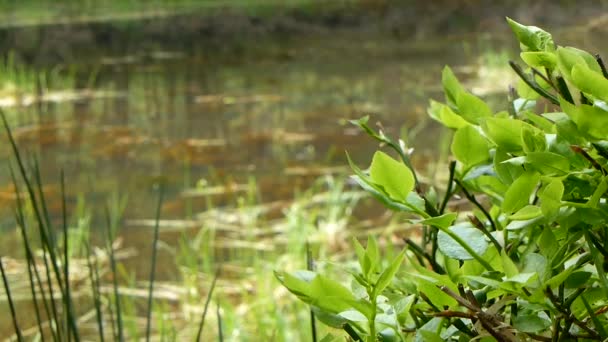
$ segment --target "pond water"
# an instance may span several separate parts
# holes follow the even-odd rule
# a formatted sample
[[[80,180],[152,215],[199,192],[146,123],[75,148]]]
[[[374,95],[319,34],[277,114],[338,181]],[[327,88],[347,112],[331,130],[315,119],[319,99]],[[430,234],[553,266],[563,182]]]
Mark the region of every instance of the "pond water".
[[[345,121],[370,114],[372,122],[380,121],[391,134],[399,134],[402,125],[414,131],[413,144],[417,151],[413,160],[423,163],[435,149],[440,131],[425,119],[428,96],[440,97],[438,82],[443,64],[462,65],[479,62],[470,48],[479,38],[428,43],[381,37],[352,37],[336,35],[328,37],[299,38],[284,42],[267,43],[262,54],[258,45],[249,52],[245,44],[240,54],[227,58],[205,51],[192,55],[176,51],[162,51],[130,56],[103,56],[83,63],[78,72],[63,71],[49,74],[47,83],[51,89],[42,101],[27,106],[7,108],[19,147],[37,154],[48,191],[55,191],[60,169],[65,171],[71,202],[82,193],[91,204],[102,203],[112,191],[129,195],[127,218],[153,217],[156,196],[152,185],[160,181],[166,184],[167,192],[163,218],[184,218],[204,209],[196,191],[184,192],[197,186],[199,190],[224,188],[240,191],[252,176],[259,186],[262,200],[269,201],[293,196],[294,188],[303,188],[314,178],[326,172],[343,173],[346,165],[344,151],[348,150],[360,163],[366,163],[374,144]],[[11,199],[11,186],[6,167],[2,167],[0,179],[7,201]],[[5,161],[10,154],[5,144],[1,151]],[[28,102],[25,94],[12,101]],[[222,205],[221,198],[215,205]]]

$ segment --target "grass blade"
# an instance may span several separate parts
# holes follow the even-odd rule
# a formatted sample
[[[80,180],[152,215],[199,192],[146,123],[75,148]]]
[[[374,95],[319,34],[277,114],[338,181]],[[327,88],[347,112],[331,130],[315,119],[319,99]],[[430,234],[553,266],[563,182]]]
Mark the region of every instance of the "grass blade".
[[[104,342],[103,315],[101,308],[101,300],[99,286],[99,276],[97,272],[98,268],[97,260],[95,257],[95,263],[91,263],[91,252],[90,247],[87,241],[83,241],[87,255],[87,264],[89,271],[89,276],[91,283],[91,289],[93,297],[93,301],[96,313],[96,320],[98,329],[99,337],[99,342]]]
[[[41,284],[37,270],[35,267],[35,261],[29,244],[23,212],[23,205],[21,201],[19,186],[14,175],[14,172],[9,163],[9,169],[15,189],[17,205],[16,203],[15,217],[22,236],[24,249],[26,256],[29,284],[35,311],[36,319],[39,330],[41,342],[45,342],[44,329],[42,326],[42,320],[40,314],[39,304],[35,288],[36,280],[32,271],[32,267],[34,267],[39,285]],[[47,317],[50,317],[49,309],[44,295],[44,291],[40,285],[41,292],[43,299],[43,303],[46,310]],[[51,329],[54,338],[56,338],[53,330]]]
[[[64,241],[64,273],[65,289],[64,302],[68,324],[67,331],[68,342],[71,341],[69,330],[71,330],[75,341],[80,341],[80,335],[77,326],[76,320],[74,316],[72,300],[70,291],[69,272],[69,263],[70,259],[69,252],[69,241],[67,219],[66,197],[65,192],[65,177],[63,169],[60,174],[62,210],[62,226]],[[48,213],[46,210],[46,205],[44,205],[45,214],[48,218]]]
[[[118,273],[116,267],[116,261],[112,244],[114,237],[110,215],[109,209],[110,208],[106,207],[107,235],[107,242],[106,240],[109,255],[110,257],[110,265],[112,273],[112,277],[114,297],[115,304],[116,316],[115,320],[117,329],[117,334],[116,339],[121,342],[124,341],[123,323],[122,318],[120,298],[118,288],[118,279],[117,281]]]
[[[216,313],[217,317],[218,331],[218,341],[223,342],[224,340],[223,335],[222,320],[220,308],[221,308],[220,305],[219,301],[217,301]]]
[[[153,299],[153,295],[155,276],[157,253],[157,247],[159,235],[159,226],[161,210],[164,192],[164,187],[161,183],[160,187],[160,191],[156,211],[156,217],[155,222],[153,243],[152,250],[152,255],[150,275],[149,284],[148,307],[147,312],[146,335],[146,341],[149,341],[150,337],[151,327],[151,322]]]
[[[314,270],[314,261],[312,257],[312,253],[310,249],[310,245],[308,241],[306,243],[306,258],[307,270],[312,271]],[[317,342],[317,333],[315,315],[312,309],[310,309],[311,332],[312,340],[313,342]]]
[[[204,324],[209,305],[213,294],[217,279],[218,279],[220,272],[220,271],[219,267],[217,271],[216,271],[209,290],[205,303],[200,323],[199,324],[197,335],[195,341],[200,342],[201,340]]]
[[[61,295],[65,297],[65,292],[62,283],[62,279],[57,260],[54,245],[50,239],[49,234],[48,227],[45,223],[50,222],[47,211],[46,218],[43,218],[33,185],[28,176],[21,155],[14,139],[12,133],[5,116],[4,112],[0,109],[0,117],[6,130],[9,141],[21,175],[23,179],[30,198],[31,205],[37,221],[43,249],[43,257],[46,269],[47,281],[50,287],[51,303],[54,319],[57,324],[57,328],[59,340],[61,340],[59,317],[56,310],[54,302],[51,277],[50,276],[50,269],[46,255],[45,250],[48,252],[51,262],[54,274],[60,289]],[[38,181],[39,192],[42,193],[42,187],[40,181],[40,174],[37,167],[34,167],[35,177]]]
[[[2,257],[0,257],[0,270],[8,302],[11,314],[13,324],[17,337],[18,341],[24,341],[18,323],[14,305],[11,295],[10,288],[8,282],[3,265]]]

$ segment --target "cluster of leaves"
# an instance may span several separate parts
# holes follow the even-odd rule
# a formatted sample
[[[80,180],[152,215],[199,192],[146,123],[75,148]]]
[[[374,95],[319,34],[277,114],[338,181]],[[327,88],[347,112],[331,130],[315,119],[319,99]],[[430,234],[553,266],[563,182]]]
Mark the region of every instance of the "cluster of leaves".
[[[355,180],[390,209],[412,213],[417,219],[411,221],[424,226],[421,242],[407,241],[406,250],[390,262],[383,262],[375,238],[368,239],[366,249],[354,241],[359,267],[352,271],[353,280],[351,288],[312,271],[277,272],[277,276],[284,286],[312,308],[318,319],[326,324],[344,329],[354,341],[505,341],[536,340],[540,341],[601,340],[608,338],[608,280],[606,276],[608,252],[608,75],[601,59],[577,48],[556,46],[550,34],[538,27],[522,25],[509,19],[509,23],[520,43],[525,66],[509,63],[521,79],[511,92],[509,110],[494,113],[483,100],[465,90],[448,66],[444,70],[442,79],[446,103],[431,101],[429,111],[431,117],[455,131],[450,148],[455,161],[450,164],[450,177],[443,196],[419,183],[403,143],[369,127],[366,118],[352,122],[399,155],[399,161],[380,151],[376,152],[368,170],[363,171],[351,162]],[[449,203],[458,195],[470,203],[468,211],[451,212]],[[407,263],[410,272],[400,272],[402,265]]]

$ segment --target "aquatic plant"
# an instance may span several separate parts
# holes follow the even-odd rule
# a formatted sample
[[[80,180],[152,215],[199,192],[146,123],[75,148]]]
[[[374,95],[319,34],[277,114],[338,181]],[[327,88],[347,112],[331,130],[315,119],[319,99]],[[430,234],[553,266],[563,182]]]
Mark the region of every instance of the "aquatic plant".
[[[357,341],[521,341],[605,340],[608,336],[608,280],[606,276],[608,205],[608,73],[601,58],[572,47],[556,46],[550,33],[534,26],[526,26],[509,19],[508,23],[519,41],[524,67],[512,60],[509,64],[521,80],[509,95],[509,107],[496,113],[480,98],[466,90],[448,66],[441,75],[446,103],[431,101],[428,113],[435,120],[454,131],[451,147],[453,161],[449,164],[449,178],[440,197],[434,187],[423,184],[409,161],[410,156],[404,144],[369,126],[367,117],[352,122],[382,145],[396,153],[397,159],[382,151],[375,152],[369,170],[362,170],[350,160],[356,182],[391,210],[410,213],[409,222],[422,227],[421,240],[405,239],[403,251],[390,259],[382,256],[381,249],[373,236],[368,237],[366,249],[356,239],[353,244],[358,264],[349,269],[352,281],[348,287],[322,273],[308,270],[292,272],[278,271],[276,275],[280,282],[302,301],[310,305],[318,321],[343,330],[344,334]],[[451,208],[456,197],[468,200],[467,209]],[[327,335],[323,341],[338,340],[339,336]]]

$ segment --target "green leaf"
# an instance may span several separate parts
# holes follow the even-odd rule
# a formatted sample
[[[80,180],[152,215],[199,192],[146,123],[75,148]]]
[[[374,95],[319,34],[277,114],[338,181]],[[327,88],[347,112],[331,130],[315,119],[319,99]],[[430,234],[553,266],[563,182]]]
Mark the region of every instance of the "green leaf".
[[[535,26],[525,26],[509,18],[507,18],[508,23],[518,39],[523,51],[553,51],[555,48],[551,34]]]
[[[570,170],[570,164],[569,160],[565,157],[561,155],[555,153],[549,152],[529,152],[526,156],[526,162],[528,163],[535,169],[544,175],[563,175],[567,174]]]
[[[368,322],[368,318],[360,312],[356,310],[350,309],[341,312],[337,315],[351,322]]]
[[[607,177],[603,177],[600,182],[600,183],[596,188],[593,194],[590,198],[587,204],[590,208],[597,208],[597,207],[600,202],[600,200],[608,190],[608,179]]]
[[[526,333],[539,333],[544,331],[551,326],[551,321],[548,319],[539,317],[539,314],[521,314],[513,317],[513,326],[519,331]]]
[[[339,335],[332,335],[331,333],[327,333],[319,342],[338,342],[343,340],[343,337]]]
[[[552,231],[550,227],[545,227],[538,241],[538,245],[541,252],[548,260],[552,260],[555,255],[560,247],[556,238]]]
[[[362,272],[365,275],[369,274],[372,265],[370,260],[365,250],[361,244],[357,239],[358,238],[354,237],[352,239],[355,247],[355,251],[357,255]]]
[[[414,178],[411,170],[404,164],[394,159],[381,151],[377,151],[374,155],[370,169],[370,178],[373,183],[383,188],[391,198],[397,201],[405,202],[408,195],[414,188]]]
[[[519,210],[515,213],[514,214],[509,216],[510,221],[511,220],[528,220],[533,219],[542,215],[542,211],[540,207],[533,205],[527,205]]]
[[[445,341],[441,338],[440,333],[443,325],[444,319],[438,317],[434,317],[427,322],[419,329],[417,329],[415,337],[414,342],[440,342]]]
[[[469,247],[476,253],[480,255],[484,253],[488,247],[488,243],[482,232],[478,229],[473,227],[468,223],[461,223],[448,228],[452,232],[466,242]],[[437,239],[439,250],[448,257],[460,260],[469,260],[473,259],[473,256],[455,240],[443,231],[439,231]]]
[[[546,147],[546,143],[545,134],[541,130],[531,126],[522,126],[522,137],[523,147],[525,152],[533,152],[535,151],[540,152],[545,150],[547,146]]]
[[[365,116],[361,118],[356,120],[350,120],[349,122],[354,125],[359,127],[369,135],[373,137],[378,139],[379,137],[377,133],[370,128],[368,124],[369,118],[369,116]]]
[[[506,184],[510,184],[514,182],[523,172],[523,168],[512,165],[508,163],[503,163],[508,160],[509,160],[510,156],[502,149],[499,148],[495,150],[493,166],[495,171],[502,183]]]
[[[451,150],[456,159],[464,165],[468,167],[476,165],[485,162],[490,158],[489,149],[489,142],[478,131],[475,127],[468,125],[457,130],[453,138],[451,146]]]
[[[335,314],[330,313],[323,310],[315,306],[311,306],[312,311],[317,319],[324,324],[331,327],[338,329],[342,329],[347,322],[345,319]]]
[[[511,278],[519,274],[519,272],[518,268],[512,260],[504,250],[501,253],[501,257],[503,269],[506,277]]]
[[[572,69],[571,74],[571,81],[577,88],[585,93],[593,95],[594,97],[608,102],[608,80],[603,76],[601,72],[596,72],[591,70],[587,67],[577,63]]]
[[[572,77],[571,73],[574,66],[576,65],[587,66],[591,70],[596,72],[601,73],[601,69],[598,64],[594,57],[585,51],[571,47],[559,47],[556,52],[557,57],[558,67],[566,80],[572,81]]]
[[[447,103],[452,107],[457,107],[457,98],[460,93],[466,92],[452,71],[448,66],[445,66],[442,73],[442,83]]]
[[[374,290],[376,294],[380,294],[391,282],[396,273],[401,265],[405,256],[406,250],[405,248],[400,254],[395,257],[387,269],[384,270],[380,276],[375,286]]]
[[[470,125],[464,118],[457,114],[448,106],[444,104],[431,100],[430,105],[427,111],[430,117],[441,123],[445,126],[449,128],[458,129],[465,126]]]
[[[458,214],[454,213],[447,213],[440,216],[432,217],[427,219],[412,221],[419,224],[429,225],[441,228],[448,228],[456,218]]]
[[[581,271],[576,271],[574,272],[573,272],[568,276],[564,282],[564,284],[566,288],[577,289],[586,285],[592,274],[591,272]]]
[[[367,242],[366,253],[367,258],[370,260],[371,266],[368,272],[367,277],[369,278],[371,275],[377,268],[381,262],[380,257],[380,252],[376,238],[372,235],[369,235]]]
[[[527,100],[527,102],[518,102],[520,103],[514,102],[513,104],[517,113],[521,111],[526,109],[529,103],[535,104],[535,100],[540,99],[541,95],[528,85],[523,79],[519,78],[517,81],[516,90],[521,99]]]
[[[540,180],[540,176],[537,172],[524,172],[519,178],[517,178],[506,192],[502,206],[502,210],[507,213],[513,213],[529,204],[530,198],[537,186]]]
[[[562,99],[560,100],[560,104],[565,113],[569,116],[576,125],[579,130],[597,139],[604,139],[608,138],[608,112],[597,106],[582,105],[576,106]]]
[[[544,281],[549,271],[549,267],[548,262],[546,257],[540,254],[536,253],[530,253],[525,256],[523,262],[523,267],[522,272],[528,273],[532,272],[538,274],[540,280]]]
[[[561,201],[564,191],[564,185],[560,179],[553,179],[540,191],[539,195],[541,211],[546,217],[551,218],[555,216],[558,212],[561,205]]]
[[[489,138],[500,148],[507,152],[516,152],[522,150],[522,127],[526,124],[522,121],[509,118],[502,118],[492,117],[485,120],[484,124],[482,126],[485,134]]]
[[[284,286],[291,292],[297,296],[303,301],[308,303],[308,301],[311,296],[310,282],[301,278],[302,277],[297,277],[289,273],[285,272],[275,272],[275,276],[279,281]],[[310,273],[310,280],[317,274],[309,271]]]
[[[492,112],[488,105],[482,100],[476,96],[465,91],[458,93],[455,101],[460,115],[469,122],[475,124],[479,124],[483,119],[491,116]]]
[[[554,52],[538,51],[530,51],[526,52],[521,52],[520,56],[524,62],[528,65],[532,67],[539,68],[547,68],[551,70],[555,68],[557,64],[557,57]]]
[[[440,308],[446,306],[451,307],[458,306],[456,300],[442,291],[434,284],[428,281],[419,278],[415,281],[419,284],[417,288],[419,292],[424,293],[432,304]]]
[[[356,299],[350,291],[350,290],[335,281],[318,274],[310,284],[310,304],[318,307],[328,312],[336,314],[351,308],[353,302],[356,302]]]
[[[550,121],[544,117],[535,113],[531,111],[525,111],[521,113],[526,119],[530,121],[537,127],[542,130],[546,133],[551,133],[551,134],[555,133],[555,125]]]

